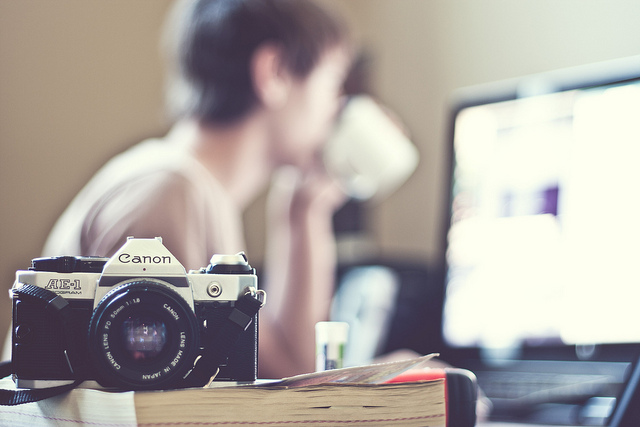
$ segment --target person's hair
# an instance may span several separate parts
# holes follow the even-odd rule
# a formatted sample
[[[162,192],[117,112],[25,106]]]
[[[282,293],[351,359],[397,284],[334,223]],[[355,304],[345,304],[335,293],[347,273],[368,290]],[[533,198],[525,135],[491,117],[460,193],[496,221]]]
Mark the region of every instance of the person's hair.
[[[253,108],[257,102],[251,75],[251,61],[255,51],[264,43],[273,43],[281,49],[283,64],[294,77],[304,78],[309,74],[327,49],[346,42],[346,29],[342,22],[326,10],[309,0],[195,0],[179,8],[178,21],[174,21],[169,48],[170,71],[168,83],[168,106],[174,118],[188,117],[195,118],[205,123],[229,123],[241,118]]]

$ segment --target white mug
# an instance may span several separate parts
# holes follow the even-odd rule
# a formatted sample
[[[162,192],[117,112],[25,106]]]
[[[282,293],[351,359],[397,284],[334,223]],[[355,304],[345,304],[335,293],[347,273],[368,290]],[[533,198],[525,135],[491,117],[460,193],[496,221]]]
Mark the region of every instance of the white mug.
[[[349,99],[338,120],[335,130],[325,146],[324,161],[328,172],[334,177],[349,196],[359,200],[380,199],[390,194],[403,184],[416,168],[419,158],[417,149],[400,128],[374,100],[367,96],[359,95]]]

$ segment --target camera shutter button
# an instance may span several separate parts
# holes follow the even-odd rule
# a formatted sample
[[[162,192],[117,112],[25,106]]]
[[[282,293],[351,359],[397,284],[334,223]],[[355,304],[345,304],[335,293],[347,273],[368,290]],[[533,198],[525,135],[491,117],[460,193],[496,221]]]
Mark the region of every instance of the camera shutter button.
[[[228,255],[214,254],[211,258],[209,266],[205,270],[205,274],[255,274],[254,269],[250,266],[244,253],[242,252],[234,255]]]

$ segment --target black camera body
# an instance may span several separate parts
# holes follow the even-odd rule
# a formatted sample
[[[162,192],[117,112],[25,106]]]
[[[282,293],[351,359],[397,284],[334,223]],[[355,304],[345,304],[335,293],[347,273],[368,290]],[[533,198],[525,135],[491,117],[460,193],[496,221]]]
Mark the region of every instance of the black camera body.
[[[80,380],[95,380],[103,387],[133,390],[178,388],[205,385],[215,374],[215,380],[255,381],[257,377],[257,313],[263,302],[264,292],[257,289],[257,277],[243,254],[231,255],[214,255],[208,267],[187,273],[182,265],[163,245],[161,238],[149,239],[128,238],[127,242],[110,258],[86,257],[62,257],[33,259],[30,270],[18,271],[12,291],[13,306],[12,357],[15,378],[18,388],[43,388],[67,384]]]

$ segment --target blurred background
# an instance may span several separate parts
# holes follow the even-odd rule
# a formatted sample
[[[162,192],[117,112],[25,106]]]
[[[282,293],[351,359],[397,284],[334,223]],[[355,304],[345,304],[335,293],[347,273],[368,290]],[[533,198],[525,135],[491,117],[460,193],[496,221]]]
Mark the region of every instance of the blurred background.
[[[163,109],[163,69],[158,40],[171,0],[119,0],[103,1],[67,0],[0,0],[0,281],[0,336],[4,335],[10,319],[10,304],[6,291],[11,287],[15,270],[28,267],[31,259],[39,255],[46,237],[55,220],[88,179],[108,158],[146,137],[163,135],[169,127]],[[516,2],[505,0],[322,0],[345,16],[360,44],[371,57],[371,90],[404,120],[421,155],[421,164],[407,183],[384,201],[367,207],[367,229],[381,256],[392,258],[406,257],[429,266],[441,257],[441,211],[445,197],[447,108],[452,92],[459,87],[626,56],[640,54],[640,36],[637,23],[640,3],[632,0],[523,0]],[[262,258],[264,235],[262,216],[264,199],[257,201],[246,214],[249,258],[259,265]]]

